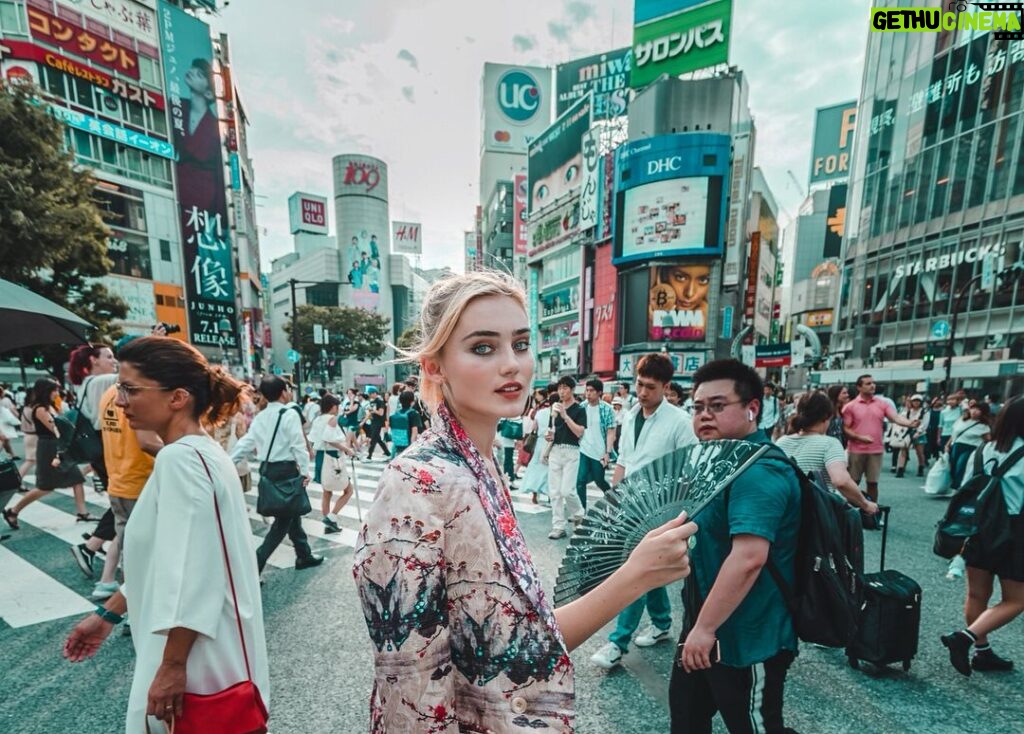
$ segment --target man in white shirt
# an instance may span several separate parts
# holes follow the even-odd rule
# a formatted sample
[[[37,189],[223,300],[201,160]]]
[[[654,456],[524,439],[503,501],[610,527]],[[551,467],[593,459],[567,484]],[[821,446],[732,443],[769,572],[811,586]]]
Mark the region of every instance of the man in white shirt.
[[[773,434],[781,419],[781,412],[778,398],[775,394],[775,384],[765,381],[763,388],[762,410],[759,422],[759,427],[767,433],[769,439],[773,439]]]
[[[682,410],[668,403],[665,396],[673,377],[674,367],[667,354],[651,353],[638,360],[636,367],[637,404],[624,415],[619,445],[619,454],[612,481],[614,487],[626,476],[633,473],[652,461],[676,450],[697,442],[690,419]],[[615,630],[609,637],[609,642],[590,658],[599,667],[610,669],[618,665],[640,623],[645,607],[652,622],[638,633],[634,641],[640,647],[652,646],[660,641],[669,639],[668,635],[671,624],[671,606],[666,588],[662,587],[649,592],[620,613]]]
[[[615,416],[612,407],[602,400],[603,384],[598,378],[587,380],[585,392],[586,401],[583,405],[587,415],[587,424],[580,442],[580,462],[577,477],[577,493],[584,511],[587,507],[586,488],[589,482],[593,481],[603,493],[609,491],[610,487],[605,478],[605,471],[610,462],[615,442]]]
[[[285,480],[301,476],[307,485],[309,481],[309,455],[299,412],[289,407],[293,399],[293,387],[279,376],[267,375],[258,387],[269,405],[255,417],[248,432],[240,439],[229,455],[236,465],[255,451],[258,459],[263,465],[262,471],[270,480]],[[321,564],[325,559],[312,553],[306,534],[301,525],[301,515],[277,516],[257,553],[258,567],[261,572],[270,556],[286,535],[290,538],[297,556],[295,567],[300,570]]]

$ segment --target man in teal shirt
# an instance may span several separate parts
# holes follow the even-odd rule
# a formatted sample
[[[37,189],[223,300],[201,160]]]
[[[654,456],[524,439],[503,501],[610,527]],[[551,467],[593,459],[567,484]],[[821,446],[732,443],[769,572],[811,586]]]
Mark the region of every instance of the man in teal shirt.
[[[683,599],[686,612],[677,660],[673,667],[670,685],[671,734],[710,732],[713,715],[720,713],[730,734],[784,732],[782,709],[785,677],[797,651],[797,638],[782,593],[764,566],[770,558],[786,580],[793,585],[800,518],[800,486],[785,457],[760,459],[743,473],[698,518],[700,529],[691,552],[692,575],[684,586]],[[694,374],[693,427],[699,441],[733,439],[770,444],[769,438],[758,426],[763,386],[757,372],[734,359],[711,361]]]

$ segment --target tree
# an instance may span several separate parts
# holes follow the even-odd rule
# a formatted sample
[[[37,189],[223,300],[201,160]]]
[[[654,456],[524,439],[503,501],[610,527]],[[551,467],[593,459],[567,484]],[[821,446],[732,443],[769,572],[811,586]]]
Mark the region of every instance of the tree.
[[[110,272],[112,264],[107,255],[108,232],[93,196],[95,182],[89,170],[75,165],[74,155],[65,148],[64,128],[39,101],[36,88],[25,85],[6,85],[0,81],[0,276],[62,305],[97,327],[96,338],[113,339],[122,333],[111,321],[127,316],[127,305],[96,280]],[[66,347],[39,350],[55,375],[67,357]]]
[[[301,354],[304,362],[318,363],[322,349],[337,358],[348,358],[369,361],[380,358],[385,352],[385,340],[390,330],[390,319],[365,309],[350,307],[327,307],[308,305],[299,305],[296,319],[298,339],[293,338],[291,321],[283,326],[292,346]],[[316,345],[313,340],[313,325],[320,325],[328,330],[330,345]]]

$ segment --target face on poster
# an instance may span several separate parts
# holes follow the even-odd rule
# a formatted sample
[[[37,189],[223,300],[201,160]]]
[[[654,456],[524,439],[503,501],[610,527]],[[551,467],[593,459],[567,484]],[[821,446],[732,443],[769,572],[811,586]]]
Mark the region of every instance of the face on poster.
[[[712,276],[712,263],[696,262],[651,267],[648,318],[648,333],[651,341],[687,341],[702,342],[706,340],[708,319],[708,299]]]
[[[629,257],[672,250],[705,249],[708,202],[708,179],[704,177],[665,180],[627,190],[624,196],[622,257]]]
[[[529,193],[528,200],[528,210],[530,214],[543,208],[579,189],[583,178],[583,164],[581,138],[591,125],[591,98],[589,94],[553,123],[537,140],[530,144],[528,159]]]

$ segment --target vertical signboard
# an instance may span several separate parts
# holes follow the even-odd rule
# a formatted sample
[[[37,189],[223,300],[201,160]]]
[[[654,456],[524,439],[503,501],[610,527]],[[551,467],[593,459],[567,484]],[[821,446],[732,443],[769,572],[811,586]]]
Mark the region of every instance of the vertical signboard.
[[[182,235],[187,307],[191,342],[195,344],[237,348],[238,342],[233,261],[229,232],[221,132],[216,108],[212,45],[207,24],[162,1],[159,6],[161,42],[173,140],[178,153],[177,174],[179,213]]]
[[[525,154],[530,141],[546,129],[551,121],[551,69],[543,67],[524,67],[485,63],[481,93],[483,120],[483,134],[482,149],[486,151]]]
[[[834,184],[829,191],[829,197],[823,253],[823,258],[840,258],[842,251],[842,243],[845,232],[846,203],[848,184]]]
[[[813,140],[813,146],[809,180],[810,184],[848,178],[850,156],[856,124],[857,102],[853,101],[817,109]]]
[[[527,206],[527,193],[528,179],[525,174],[517,174],[514,178],[513,205],[513,238],[514,254],[519,255],[526,255],[528,239]]]
[[[592,128],[584,133],[581,140],[583,171],[583,180],[580,203],[580,229],[584,230],[594,227],[597,223],[597,215],[599,180],[599,164],[601,159],[599,153],[599,131]]]
[[[746,324],[752,324],[755,313],[756,292],[758,279],[758,271],[760,255],[760,233],[755,231],[750,236],[750,248],[747,260],[747,279],[744,306],[744,316]]]

